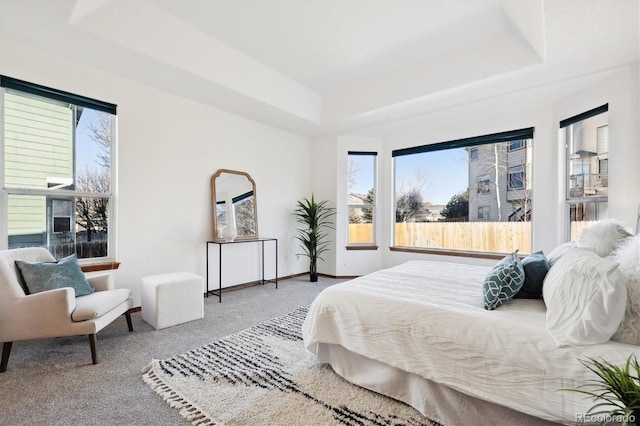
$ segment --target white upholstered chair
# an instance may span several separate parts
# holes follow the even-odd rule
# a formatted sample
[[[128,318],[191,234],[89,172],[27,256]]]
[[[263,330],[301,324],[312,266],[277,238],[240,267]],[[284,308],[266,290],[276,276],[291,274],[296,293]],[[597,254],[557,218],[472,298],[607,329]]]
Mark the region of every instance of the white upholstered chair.
[[[33,247],[0,251],[0,340],[3,344],[2,358],[0,364],[0,372],[6,371],[13,341],[80,335],[88,335],[89,339],[93,363],[98,364],[96,333],[109,324],[122,314],[126,315],[129,331],[133,331],[129,310],[132,306],[131,291],[127,289],[114,289],[111,274],[100,274],[86,278],[96,291],[88,295],[77,297],[73,288],[62,288],[26,295],[21,284],[21,276],[15,261],[20,260],[32,262],[54,262],[54,258],[47,249],[40,247]]]

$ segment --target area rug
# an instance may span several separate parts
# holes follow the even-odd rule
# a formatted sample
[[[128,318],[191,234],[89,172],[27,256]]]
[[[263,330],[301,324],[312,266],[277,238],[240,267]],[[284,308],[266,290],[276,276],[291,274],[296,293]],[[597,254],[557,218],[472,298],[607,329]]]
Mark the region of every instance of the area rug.
[[[286,315],[273,319],[194,350],[163,360],[153,360],[143,371],[143,380],[172,407],[178,410],[183,417],[194,425],[354,425],[436,425],[410,406],[354,385],[341,378],[326,364],[320,364],[303,346],[301,330],[308,308],[302,307]]]

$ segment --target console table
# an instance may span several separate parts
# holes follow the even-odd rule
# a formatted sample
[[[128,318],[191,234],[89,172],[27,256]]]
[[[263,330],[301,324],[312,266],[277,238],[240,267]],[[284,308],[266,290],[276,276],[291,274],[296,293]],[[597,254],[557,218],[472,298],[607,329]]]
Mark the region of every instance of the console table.
[[[278,240],[275,238],[256,238],[256,239],[233,241],[206,241],[206,292],[205,294],[207,298],[211,294],[218,295],[220,304],[222,300],[222,278],[223,256],[223,246],[231,244],[259,244],[261,257],[261,279],[257,281],[263,285],[268,282],[275,283],[276,290],[278,287]],[[219,249],[218,288],[209,290],[209,248],[211,244],[218,245]],[[267,280],[265,278],[265,243],[269,243],[271,242],[275,244],[275,278]]]

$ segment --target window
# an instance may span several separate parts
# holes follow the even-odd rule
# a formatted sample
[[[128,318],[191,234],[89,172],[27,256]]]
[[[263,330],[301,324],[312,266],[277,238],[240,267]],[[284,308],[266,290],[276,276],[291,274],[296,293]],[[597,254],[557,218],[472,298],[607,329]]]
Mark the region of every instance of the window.
[[[57,259],[75,253],[79,259],[113,257],[112,236],[109,232],[113,209],[112,178],[112,151],[115,139],[115,105],[64,92],[0,75],[3,133],[2,188],[2,200],[7,206],[2,219],[2,246],[9,248],[29,246],[47,247]]]
[[[508,176],[508,190],[520,190],[525,188],[525,180],[524,165],[518,165],[517,166],[509,167]]]
[[[478,209],[478,220],[489,220],[491,216],[490,215],[490,207],[488,206],[479,206]]]
[[[566,150],[566,207],[569,218],[568,235],[569,240],[577,240],[583,231],[598,221],[608,216],[608,157],[609,145],[608,122],[608,105],[604,105],[560,122],[561,133]]]
[[[515,151],[521,149],[525,147],[525,140],[513,140],[515,141],[510,141],[508,147],[508,151]]]
[[[458,250],[462,251],[506,253],[518,249],[524,254],[531,251],[531,183],[527,178],[525,171],[531,168],[532,157],[530,151],[533,135],[533,127],[494,134],[403,149],[393,151],[395,179],[394,188],[395,209],[394,240],[395,247],[421,248],[438,251]],[[514,140],[522,142],[522,148],[510,152],[509,148]]]
[[[347,180],[348,184],[347,197],[347,201],[348,245],[375,245],[376,187],[375,188],[376,176],[376,163],[377,153],[373,152],[350,152],[348,154],[348,173]]]
[[[491,182],[490,177],[485,175],[478,178],[477,183],[477,193],[480,194],[486,194],[490,193],[490,186]]]

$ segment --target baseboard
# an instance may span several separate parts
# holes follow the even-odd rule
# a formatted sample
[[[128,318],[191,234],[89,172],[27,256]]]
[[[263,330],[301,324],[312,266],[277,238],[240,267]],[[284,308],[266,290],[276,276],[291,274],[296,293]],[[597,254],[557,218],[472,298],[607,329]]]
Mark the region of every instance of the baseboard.
[[[319,276],[335,279],[353,279],[358,277],[361,275],[344,275],[346,276],[333,275],[322,273],[318,273],[318,277]],[[279,278],[279,281],[282,280],[298,277],[302,276],[309,275],[308,271],[303,273],[300,273],[281,278]]]
[[[360,275],[332,275],[321,273],[317,274],[320,276],[322,276],[335,279],[352,279],[360,277]]]

